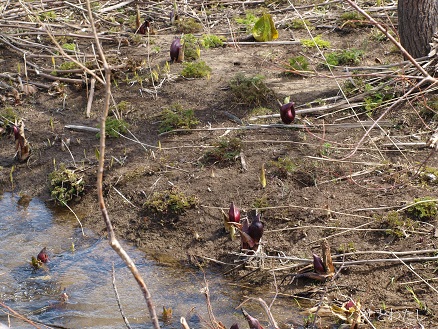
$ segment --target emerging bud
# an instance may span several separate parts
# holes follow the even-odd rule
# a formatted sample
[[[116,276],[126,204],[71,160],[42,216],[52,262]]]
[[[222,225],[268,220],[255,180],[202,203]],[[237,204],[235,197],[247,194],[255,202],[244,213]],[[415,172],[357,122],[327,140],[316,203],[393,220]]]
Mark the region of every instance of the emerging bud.
[[[355,301],[350,300],[347,302],[342,306],[346,307],[344,308],[348,310],[353,307],[356,307],[355,303],[353,302]]]
[[[228,216],[229,222],[233,222],[238,223],[240,222],[240,212],[238,208],[236,206],[235,208],[234,202],[232,202],[230,207]]]
[[[170,47],[170,53],[171,61],[174,62],[178,62],[182,61],[183,57],[183,48],[181,44],[181,39],[177,38],[175,39],[174,39]]]
[[[263,222],[260,221],[261,216],[260,212],[259,214],[256,214],[251,223],[248,229],[248,235],[253,239],[257,246],[260,241],[264,231],[264,226]]]
[[[257,318],[253,317],[242,308],[242,312],[249,325],[250,329],[265,329],[261,325]]]
[[[295,117],[295,113],[294,102],[289,102],[289,103],[282,105],[280,109],[280,116],[282,120],[283,123],[288,124],[292,123],[293,122]]]
[[[314,271],[319,274],[326,274],[326,271],[324,267],[322,259],[319,256],[315,254],[313,254],[313,261]]]
[[[14,125],[12,126],[14,127],[12,127],[15,140],[19,139],[20,135],[20,131],[18,127]]]
[[[47,249],[48,248],[44,247],[37,256],[37,259],[43,263],[47,263],[49,261],[49,257],[47,253]]]

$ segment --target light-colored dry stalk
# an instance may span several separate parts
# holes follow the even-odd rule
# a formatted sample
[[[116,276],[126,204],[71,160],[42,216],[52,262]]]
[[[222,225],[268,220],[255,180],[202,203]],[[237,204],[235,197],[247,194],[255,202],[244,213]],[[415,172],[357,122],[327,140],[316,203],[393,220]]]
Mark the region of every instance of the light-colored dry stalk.
[[[122,247],[116,237],[109,215],[107,211],[103,194],[103,179],[105,152],[105,144],[106,136],[105,132],[106,120],[109,110],[111,95],[111,69],[106,60],[105,55],[101,46],[94,22],[93,13],[91,9],[90,0],[87,0],[86,2],[89,19],[95,40],[99,56],[103,64],[105,75],[104,80],[97,76],[95,76],[97,80],[103,84],[105,88],[105,93],[104,106],[101,117],[100,138],[100,149],[99,164],[97,178],[97,189],[99,206],[101,210],[103,218],[107,228],[109,244],[124,261],[130,270],[138,284],[144,296],[154,328],[159,329],[160,327],[151,295],[146,285],[135,264],[131,258]]]

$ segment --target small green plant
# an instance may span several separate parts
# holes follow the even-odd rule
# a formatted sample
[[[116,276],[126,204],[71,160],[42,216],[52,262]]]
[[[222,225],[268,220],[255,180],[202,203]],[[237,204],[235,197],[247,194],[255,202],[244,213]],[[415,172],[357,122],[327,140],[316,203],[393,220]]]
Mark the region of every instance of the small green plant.
[[[185,18],[183,18],[176,21],[176,24],[177,32],[187,34],[200,32],[203,28],[202,24],[193,18],[189,17]]]
[[[196,37],[192,34],[186,34],[182,37],[182,41],[184,52],[184,60],[187,61],[192,61],[196,60],[200,58],[200,44],[198,38]]]
[[[73,43],[64,43],[63,45],[62,43],[62,48],[66,50],[73,51],[77,50],[76,49],[76,45]]]
[[[331,154],[331,150],[332,146],[331,143],[327,142],[323,143],[325,144],[322,144],[320,152],[322,156],[329,156]]]
[[[329,43],[331,42],[322,39],[320,35],[318,35],[313,38],[314,39],[303,39],[302,38],[301,43],[304,47],[311,48],[315,48],[317,45],[318,47],[319,48],[329,48],[331,44]]]
[[[437,185],[438,183],[438,168],[426,166],[422,172],[421,171],[420,178],[421,182],[425,183],[427,185]]]
[[[75,62],[69,61],[68,61],[61,63],[59,66],[59,70],[70,70],[77,69],[78,67],[78,66]]]
[[[268,197],[265,195],[261,196],[263,197],[257,198],[255,199],[252,205],[252,208],[259,209],[265,208],[270,206],[268,201]]]
[[[387,41],[388,39],[388,37],[382,32],[376,28],[373,28],[370,34],[370,38],[375,41],[380,42]]]
[[[205,49],[212,48],[222,47],[224,43],[223,44],[224,39],[223,37],[212,34],[207,34],[203,35],[200,41],[201,44]]]
[[[241,150],[242,146],[241,144],[241,140],[237,138],[233,138],[229,139],[221,139],[214,144],[214,149],[210,150],[206,152],[203,158],[203,162],[207,164],[212,164],[227,165],[232,163],[239,157]]]
[[[416,225],[414,221],[409,218],[406,218],[396,211],[390,211],[383,217],[378,220],[382,223],[382,226],[386,229],[385,233],[388,235],[392,235],[398,238],[408,237],[407,231],[411,231],[415,229]]]
[[[118,134],[123,134],[127,132],[127,129],[129,129],[129,124],[122,119],[117,119],[116,117],[110,116],[109,116],[106,121],[105,130],[106,135],[110,137],[114,137],[117,138],[121,135]],[[100,133],[98,133],[96,137],[100,137]]]
[[[127,101],[123,100],[124,101],[120,101],[116,106],[118,111],[123,112],[121,113],[126,113],[131,107],[131,103]]]
[[[162,120],[159,126],[159,133],[170,131],[181,128],[186,129],[190,129],[196,127],[197,124],[199,124],[199,120],[195,116],[193,109],[184,109],[179,103],[175,103],[169,108],[164,109],[161,113]]]
[[[297,75],[296,71],[308,71],[309,62],[308,61],[304,56],[300,55],[301,56],[294,57],[289,59],[289,64],[286,68],[285,74],[288,75]]]
[[[212,70],[204,61],[198,61],[194,62],[187,62],[183,63],[183,70],[181,71],[181,75],[186,78],[205,78],[203,77],[209,78]]]
[[[412,287],[408,286],[406,288],[409,293],[411,293],[413,298],[419,309],[420,310],[428,315],[432,315],[432,311],[428,308],[426,304],[420,300],[414,291]]]
[[[47,11],[39,14],[39,19],[44,22],[52,22],[56,20],[57,16],[55,12],[56,11]]]
[[[288,157],[279,157],[277,160],[268,162],[269,167],[273,168],[273,173],[280,178],[287,178],[287,176],[295,171],[297,167],[295,163]]]
[[[7,106],[0,112],[0,118],[2,122],[4,118],[6,120],[11,122],[12,123],[16,122],[18,120],[18,116],[16,112],[13,107]],[[4,124],[7,124],[7,122],[4,122]]]
[[[378,89],[369,84],[365,84],[364,87],[365,91],[371,91],[370,95],[364,98],[365,109],[370,116],[373,111],[379,107],[385,102],[390,100],[394,98],[393,89],[389,86],[385,86],[382,88]]]
[[[344,253],[355,252],[357,250],[355,246],[354,242],[349,242],[347,243],[341,243],[337,249],[339,253]]]
[[[418,198],[414,199],[414,204],[407,208],[406,212],[409,216],[415,220],[419,220],[422,221],[434,219],[437,216],[438,212],[437,199],[430,197],[424,197],[422,198]]]
[[[198,199],[194,196],[189,196],[184,193],[176,188],[171,188],[173,189],[158,192],[154,192],[150,198],[143,204],[144,208],[157,214],[169,215],[179,215],[183,213],[188,209],[196,207],[198,203]]]
[[[245,26],[247,32],[251,32],[252,29],[258,19],[253,13],[249,12],[247,12],[245,17],[243,18],[235,18],[235,21],[239,24],[241,24]]]
[[[74,197],[78,197],[84,193],[84,189],[85,185],[83,177],[78,174],[73,170],[67,169],[64,164],[61,163],[58,169],[53,171],[49,174],[50,188],[52,198],[64,205],[71,201]]]
[[[256,107],[252,109],[250,113],[251,116],[256,116],[271,115],[274,113],[276,113],[277,109],[275,110],[265,107]]]
[[[340,22],[343,28],[344,27],[356,28],[364,26],[366,22],[364,22],[365,17],[356,11],[350,11],[352,12],[347,12],[343,13],[340,17]]]
[[[305,19],[303,20],[299,18],[295,18],[297,19],[294,19],[288,24],[290,28],[298,30],[302,30],[306,28],[306,25],[309,29],[313,29],[311,22]]]
[[[250,76],[252,77],[246,77],[243,73],[238,73],[230,82],[230,88],[233,94],[234,98],[236,102],[243,103],[248,105],[259,106],[266,102],[272,93],[271,89],[267,87],[264,81],[264,77],[260,75]]]
[[[346,50],[336,51],[331,53],[326,56],[326,60],[328,65],[332,66],[345,65],[355,65],[359,64],[361,59],[362,59],[364,53],[362,50],[356,49],[344,49]]]

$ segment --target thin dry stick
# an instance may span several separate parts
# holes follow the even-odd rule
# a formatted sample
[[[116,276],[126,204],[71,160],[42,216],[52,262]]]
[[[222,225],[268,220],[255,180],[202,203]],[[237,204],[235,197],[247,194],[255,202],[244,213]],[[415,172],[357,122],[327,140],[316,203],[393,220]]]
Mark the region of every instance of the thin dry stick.
[[[85,237],[87,235],[85,235],[83,227],[81,222],[79,218],[70,206],[65,202],[61,200],[57,199],[57,200],[65,206],[72,212],[79,224],[81,228],[82,235]]]
[[[86,117],[89,118],[90,116],[91,108],[93,101],[94,96],[95,86],[96,79],[93,77],[91,77],[90,86],[89,98],[88,99],[86,113]]]
[[[107,228],[109,241],[110,245],[124,261],[130,270],[137,282],[141,290],[146,301],[151,318],[155,329],[160,329],[160,327],[153,302],[149,291],[135,264],[120,244],[115,235],[114,230],[107,211],[103,194],[103,174],[104,168],[105,140],[106,136],[105,133],[106,119],[108,114],[111,94],[111,69],[106,60],[96,29],[94,22],[93,14],[91,9],[90,0],[86,0],[86,4],[91,27],[94,35],[98,52],[103,64],[105,75],[105,79],[103,80],[96,76],[96,79],[100,82],[102,81],[105,88],[105,94],[104,107],[101,118],[100,143],[100,148],[99,165],[97,177],[97,189],[99,205],[105,223]]]
[[[122,306],[120,302],[120,298],[118,292],[115,280],[115,273],[114,262],[112,262],[112,282],[115,295],[119,310],[127,328],[131,329],[131,327],[128,320],[123,311],[123,310]]]
[[[28,319],[24,316],[20,314],[5,304],[0,301],[0,306],[6,309],[10,312],[11,312],[13,316],[22,320],[23,321],[28,323],[34,327],[38,329],[40,328],[37,324],[32,321]],[[48,328],[52,328],[51,327],[45,326],[44,324],[44,327]]]
[[[387,29],[380,24],[365,11],[359,7],[356,3],[351,0],[343,0],[348,3],[357,11],[365,17],[375,25],[395,46],[399,48],[402,53],[419,71],[425,77],[428,82],[436,82],[437,80],[431,77],[429,74],[406,50],[388,31]]]
[[[411,266],[408,266],[405,262],[406,260],[400,258],[396,255],[393,252],[393,256],[404,265],[413,273],[423,282],[436,293],[438,294],[438,290],[427,282],[427,281],[422,278],[417,272],[413,270]]]

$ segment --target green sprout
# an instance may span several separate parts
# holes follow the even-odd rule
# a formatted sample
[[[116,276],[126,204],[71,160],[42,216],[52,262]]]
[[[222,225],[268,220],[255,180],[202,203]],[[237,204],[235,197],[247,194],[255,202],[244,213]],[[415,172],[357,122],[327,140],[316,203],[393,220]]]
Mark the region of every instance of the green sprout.
[[[180,104],[176,103],[170,106],[170,107],[163,110],[160,115],[162,118],[158,131],[161,133],[171,131],[175,129],[190,129],[195,127],[199,122],[194,113],[193,109],[184,109]]]
[[[183,63],[183,70],[181,71],[181,75],[186,78],[202,78],[207,77],[209,80],[212,69],[203,61],[199,61],[195,62],[187,62]]]
[[[83,177],[78,174],[73,170],[66,168],[64,164],[61,163],[58,169],[53,171],[49,174],[50,188],[52,198],[64,205],[71,201],[74,197],[78,197],[84,193],[85,185]]]

